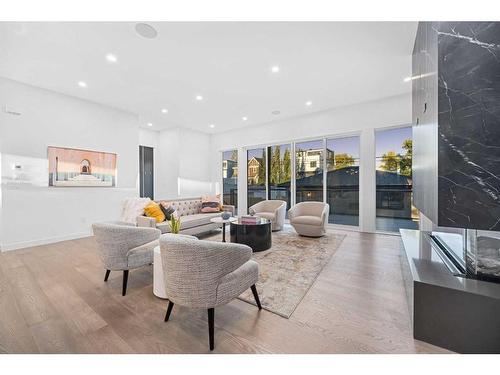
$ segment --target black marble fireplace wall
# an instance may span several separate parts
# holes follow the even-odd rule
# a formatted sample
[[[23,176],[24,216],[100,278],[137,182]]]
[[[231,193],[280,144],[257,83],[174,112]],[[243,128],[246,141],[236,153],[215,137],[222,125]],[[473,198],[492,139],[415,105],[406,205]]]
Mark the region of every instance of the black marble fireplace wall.
[[[500,22],[421,22],[418,29],[413,56],[413,75],[414,177],[415,205],[436,224],[442,226],[500,231]]]

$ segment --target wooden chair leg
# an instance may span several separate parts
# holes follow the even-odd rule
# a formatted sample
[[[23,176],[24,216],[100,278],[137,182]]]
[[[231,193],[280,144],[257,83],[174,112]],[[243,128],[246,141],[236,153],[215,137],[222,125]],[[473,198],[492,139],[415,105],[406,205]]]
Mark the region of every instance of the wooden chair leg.
[[[211,351],[214,350],[214,308],[209,308],[208,311],[208,315],[209,335],[209,346]]]
[[[123,281],[122,292],[122,296],[125,296],[126,294],[127,288],[127,284],[128,280],[129,270],[124,270],[123,273]]]
[[[105,282],[107,282],[108,279],[111,271],[110,270],[106,270],[104,281]]]
[[[251,286],[251,289],[255,300],[259,310],[263,309],[262,308],[258,294],[255,284]]]
[[[174,305],[175,304],[171,301],[169,301],[169,302],[166,314],[164,320],[166,323],[169,319],[170,315]]]

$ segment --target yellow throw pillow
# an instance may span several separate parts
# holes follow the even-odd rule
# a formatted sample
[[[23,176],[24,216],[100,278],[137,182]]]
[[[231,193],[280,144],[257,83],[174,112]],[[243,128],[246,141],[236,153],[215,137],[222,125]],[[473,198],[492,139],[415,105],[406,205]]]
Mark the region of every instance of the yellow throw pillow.
[[[146,216],[149,217],[154,218],[158,224],[159,223],[165,221],[165,216],[158,203],[153,202],[146,206],[144,210]]]

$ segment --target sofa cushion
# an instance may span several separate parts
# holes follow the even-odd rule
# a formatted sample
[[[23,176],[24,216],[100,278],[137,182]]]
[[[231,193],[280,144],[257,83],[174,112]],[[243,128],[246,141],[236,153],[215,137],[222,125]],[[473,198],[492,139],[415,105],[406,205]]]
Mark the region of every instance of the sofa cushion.
[[[216,217],[220,216],[220,213],[201,213],[199,214],[183,216],[181,218],[181,232],[186,229],[193,228],[199,226],[206,225],[211,223],[210,219]],[[157,223],[156,228],[162,232],[162,234],[171,232],[169,222]]]
[[[202,196],[202,205],[201,212],[205,213],[220,212],[220,194],[213,196]]]
[[[171,232],[170,226],[168,221],[164,221],[164,222],[156,224],[156,228],[160,230],[162,234],[169,233]]]
[[[201,210],[201,199],[192,199],[188,200],[171,201],[167,203],[176,211],[179,216],[184,216],[188,215],[199,214]]]
[[[124,201],[122,208],[122,211],[120,217],[120,221],[136,224],[136,217],[144,215],[144,209],[147,205],[151,203],[151,198],[129,198]]]
[[[212,201],[210,202],[202,202],[202,206],[201,211],[203,213],[207,213],[220,212],[220,204],[221,203]]]
[[[311,216],[306,215],[302,216],[293,217],[292,222],[298,224],[311,225],[320,226],[322,225],[322,221],[320,217],[316,216]]]
[[[168,203],[159,202],[159,206],[165,216],[165,220],[169,220],[171,219],[171,215],[174,214],[175,210],[176,209],[172,208]]]
[[[191,228],[203,225],[209,224],[211,223],[210,219],[220,216],[220,213],[201,213],[199,214],[189,215],[181,217],[181,231],[185,229]]]
[[[165,215],[160,207],[161,207],[161,205],[154,202],[149,203],[144,209],[144,212],[147,217],[150,217],[155,219],[157,223],[163,222],[166,218]]]

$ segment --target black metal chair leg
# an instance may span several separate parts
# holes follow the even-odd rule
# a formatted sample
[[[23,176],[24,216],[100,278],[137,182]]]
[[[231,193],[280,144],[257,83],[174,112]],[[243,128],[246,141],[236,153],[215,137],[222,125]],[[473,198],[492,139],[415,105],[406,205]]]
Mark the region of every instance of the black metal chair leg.
[[[262,308],[258,294],[255,284],[251,286],[251,289],[255,300],[259,310],[263,309]]]
[[[107,282],[109,276],[111,271],[110,270],[106,270],[104,281],[105,282]]]
[[[211,351],[214,350],[214,308],[209,308],[208,310],[208,314],[209,334],[209,346]]]
[[[122,296],[124,296],[126,295],[127,287],[128,278],[129,270],[124,270],[123,273],[123,281],[122,292]]]
[[[173,308],[174,304],[172,301],[169,301],[169,303],[165,317],[164,321],[167,322],[169,319],[171,312]]]

